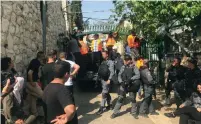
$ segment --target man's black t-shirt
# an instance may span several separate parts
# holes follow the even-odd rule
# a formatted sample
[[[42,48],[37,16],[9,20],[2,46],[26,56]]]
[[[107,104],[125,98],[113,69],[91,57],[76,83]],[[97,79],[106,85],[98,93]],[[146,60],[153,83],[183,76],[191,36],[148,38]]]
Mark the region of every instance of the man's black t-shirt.
[[[60,115],[65,114],[64,109],[67,106],[71,104],[74,104],[73,99],[70,93],[66,88],[64,85],[56,83],[51,83],[47,85],[44,91],[43,97],[43,101],[46,103],[47,109],[47,122],[49,123],[58,116]],[[75,117],[69,122],[66,124],[77,124],[77,116],[73,116]]]
[[[42,82],[44,86],[44,87],[54,79],[54,70],[53,72],[54,68],[55,62],[51,62],[53,63],[48,63],[43,66],[42,69]]]
[[[27,74],[29,71],[30,70],[34,71],[33,72],[33,76],[32,74],[33,78],[33,82],[37,82],[39,78],[38,75],[40,65],[41,65],[39,60],[37,59],[33,59],[30,63],[28,67],[28,69]],[[28,81],[30,80],[28,79],[27,79]],[[28,73],[27,76],[28,78]]]

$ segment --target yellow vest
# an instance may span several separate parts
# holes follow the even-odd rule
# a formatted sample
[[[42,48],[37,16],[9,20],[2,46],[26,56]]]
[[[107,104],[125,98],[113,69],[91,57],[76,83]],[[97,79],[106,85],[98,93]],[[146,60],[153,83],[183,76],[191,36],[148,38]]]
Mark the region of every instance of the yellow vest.
[[[142,65],[143,67],[143,59],[139,59],[141,60],[137,60],[136,65],[139,70]]]
[[[97,39],[97,49],[98,51],[96,52],[101,51],[102,51],[102,43],[100,39]],[[95,40],[93,40],[91,44],[91,51],[94,52],[94,49],[95,45],[94,47],[95,43]]]

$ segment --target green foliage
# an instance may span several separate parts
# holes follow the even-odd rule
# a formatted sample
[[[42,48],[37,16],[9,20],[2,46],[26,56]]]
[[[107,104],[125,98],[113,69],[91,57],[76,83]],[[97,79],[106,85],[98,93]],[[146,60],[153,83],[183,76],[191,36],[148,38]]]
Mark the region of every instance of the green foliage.
[[[121,18],[126,17],[131,20],[132,23],[134,28],[137,32],[138,33],[141,31],[144,37],[147,39],[151,40],[151,41],[155,39],[157,35],[157,29],[162,26],[165,26],[167,32],[175,27],[179,27],[180,26],[185,25],[193,27],[194,26],[192,23],[188,23],[192,20],[197,16],[201,14],[201,2],[199,1],[147,1],[137,1],[133,0],[127,1],[117,0],[113,2],[115,6],[115,15],[112,16],[115,18]]]
[[[73,23],[71,24],[75,23],[79,30],[82,30],[83,28],[83,19],[82,21],[83,17],[82,12],[81,6],[82,8],[82,4],[81,1],[76,1],[78,0],[74,1],[76,0],[72,0],[71,7],[72,17],[71,15],[72,19],[71,17]]]

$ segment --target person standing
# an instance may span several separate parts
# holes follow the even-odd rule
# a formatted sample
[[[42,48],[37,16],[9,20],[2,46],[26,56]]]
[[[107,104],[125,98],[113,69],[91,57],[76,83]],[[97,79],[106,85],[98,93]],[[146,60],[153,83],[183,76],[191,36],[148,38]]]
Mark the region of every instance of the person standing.
[[[81,59],[80,60],[81,56],[80,49],[81,46],[76,36],[76,34],[71,34],[71,38],[68,44],[68,55],[73,55],[72,56],[72,58],[70,60],[74,61],[79,64],[79,63]],[[67,56],[69,57],[71,56]]]
[[[28,68],[28,72],[27,76],[28,78],[26,86],[27,98],[27,102],[30,103],[30,110],[32,111],[30,111],[32,115],[37,116],[38,116],[36,102],[38,98],[42,98],[43,92],[41,88],[38,84],[39,80],[39,68],[44,60],[45,57],[43,51],[42,53],[41,51],[37,53],[37,58],[32,60],[29,65]]]
[[[70,76],[70,64],[63,61],[57,61],[59,62],[55,63],[54,70],[54,79],[48,84],[44,90],[43,99],[43,100],[46,104],[47,108],[47,120],[48,124],[52,123],[59,124],[78,124],[78,121],[76,113],[76,109],[73,98],[70,92],[67,88],[65,88],[64,84],[68,79]]]
[[[69,60],[66,60],[66,53],[65,52],[61,52],[59,55],[59,57],[61,61],[65,61],[65,62],[69,63],[71,68],[69,69],[71,69],[70,72],[70,76],[67,81],[66,81],[64,85],[65,85],[68,90],[69,90],[72,95],[73,95],[73,78],[78,72],[80,68],[80,66],[74,62]]]
[[[139,114],[145,117],[149,117],[147,115],[148,110],[151,115],[160,115],[153,109],[152,102],[152,97],[154,93],[155,87],[154,89],[155,82],[148,67],[148,60],[145,59],[143,62],[143,64],[140,68],[140,73],[141,79],[144,89],[144,98],[142,102],[141,103],[139,111]],[[152,111],[149,111],[150,110]]]
[[[136,35],[135,31],[131,31],[131,33],[127,38],[127,42],[128,46],[130,49],[133,59],[138,57],[139,55],[139,46],[140,48],[139,40],[140,40]]]
[[[80,36],[79,38],[79,42],[81,45],[80,50],[81,54],[81,58],[82,62],[79,63],[81,64],[79,64],[81,68],[80,69],[78,76],[84,76],[86,71],[87,65],[88,61],[89,63],[88,58],[88,54],[89,48],[87,44],[87,42],[86,44],[83,40],[83,36]]]
[[[111,108],[111,97],[109,93],[110,89],[110,85],[112,81],[112,79],[114,75],[114,62],[111,60],[109,60],[108,52],[106,51],[102,51],[102,55],[103,59],[104,59],[99,68],[98,73],[99,76],[101,80],[102,88],[102,97],[101,106],[100,108],[96,114],[100,115],[101,114],[105,111],[104,110],[106,102],[107,102],[108,107],[106,108],[109,109]]]
[[[102,43],[100,39],[99,40],[99,36],[100,35],[96,34],[94,35],[94,39],[91,44],[92,58],[93,65],[94,63],[98,63],[100,66],[101,60],[101,55],[102,47]]]
[[[107,50],[109,54],[110,57],[111,55],[111,54],[113,47],[116,43],[115,39],[113,37],[112,31],[111,34],[110,32],[106,41],[106,44]]]
[[[53,69],[55,62],[57,58],[57,51],[53,50],[51,50],[49,54],[48,52],[46,59],[47,57],[47,63],[43,66],[42,67],[39,71],[40,77],[41,75],[42,88],[43,90],[46,86],[46,85],[52,81],[54,76]]]
[[[119,113],[119,112],[127,93],[129,92],[129,95],[132,103],[131,112],[132,116],[137,119],[138,119],[137,114],[137,110],[136,95],[140,87],[141,82],[140,81],[140,73],[137,67],[133,66],[132,61],[132,59],[130,55],[125,55],[124,58],[124,65],[122,66],[118,75],[118,82],[120,83],[118,95],[118,98],[113,111],[114,111],[112,115],[111,116],[112,119],[117,117]]]

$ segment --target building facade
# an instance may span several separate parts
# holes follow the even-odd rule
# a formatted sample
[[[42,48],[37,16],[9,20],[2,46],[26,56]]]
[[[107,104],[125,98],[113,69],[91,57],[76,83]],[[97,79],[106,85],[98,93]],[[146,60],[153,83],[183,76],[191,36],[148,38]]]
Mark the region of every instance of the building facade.
[[[42,28],[42,21],[41,17],[42,11],[42,2],[38,1],[1,1],[1,57],[7,56],[12,58],[14,62],[15,69],[23,75],[25,75],[27,67],[31,59],[35,58],[38,51],[43,51]],[[65,20],[62,9],[62,1],[47,1],[46,4],[47,5],[46,12],[46,47],[46,51],[49,51],[51,49],[57,49],[57,44],[58,34],[66,32],[66,25]]]

